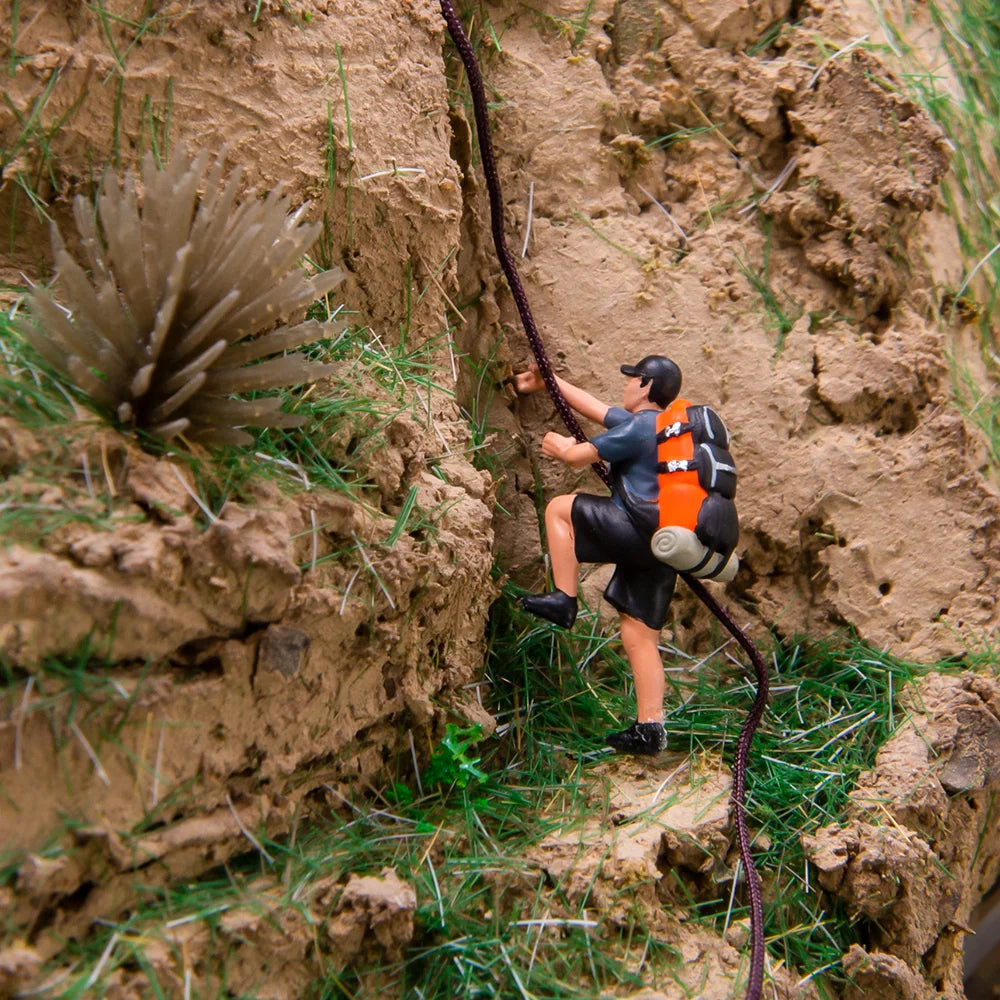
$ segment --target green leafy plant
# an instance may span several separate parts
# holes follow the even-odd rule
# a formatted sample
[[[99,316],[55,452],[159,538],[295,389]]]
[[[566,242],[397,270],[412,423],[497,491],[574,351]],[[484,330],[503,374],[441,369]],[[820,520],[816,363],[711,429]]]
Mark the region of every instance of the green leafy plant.
[[[429,783],[450,786],[466,789],[472,781],[487,781],[488,775],[477,766],[481,760],[479,756],[473,757],[469,755],[469,750],[483,739],[482,725],[475,724],[465,729],[450,723],[446,725],[446,733],[439,746],[432,755],[424,777]]]

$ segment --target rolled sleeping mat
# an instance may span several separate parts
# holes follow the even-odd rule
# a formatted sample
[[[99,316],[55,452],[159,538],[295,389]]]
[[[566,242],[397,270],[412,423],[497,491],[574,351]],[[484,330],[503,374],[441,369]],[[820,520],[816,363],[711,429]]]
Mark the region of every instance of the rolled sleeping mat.
[[[667,526],[658,529],[651,539],[651,548],[654,555],[658,560],[681,572],[689,572],[697,578],[709,578],[728,583],[734,578],[739,567],[739,560],[734,552],[722,565],[722,554],[714,553],[705,561],[709,551],[690,529],[677,526]],[[701,568],[693,570],[703,562]]]

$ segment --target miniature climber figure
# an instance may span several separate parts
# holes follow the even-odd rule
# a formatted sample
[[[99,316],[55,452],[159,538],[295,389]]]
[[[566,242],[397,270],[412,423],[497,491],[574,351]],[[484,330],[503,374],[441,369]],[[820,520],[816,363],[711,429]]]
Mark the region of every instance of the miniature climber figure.
[[[542,454],[578,469],[602,459],[610,463],[611,497],[580,494],[556,496],[546,507],[545,520],[554,590],[521,598],[525,610],[569,629],[576,619],[579,566],[583,562],[616,564],[603,597],[620,612],[622,643],[633,674],[637,712],[635,724],[607,737],[607,744],[620,752],[654,755],[665,747],[666,735],[663,725],[664,670],[659,651],[659,634],[666,621],[678,571],[730,580],[739,562],[732,552],[739,534],[734,503],[735,471],[728,450],[728,431],[713,410],[678,399],[682,373],[670,358],[654,355],[620,369],[626,377],[622,407],[612,407],[561,378],[556,381],[568,404],[583,416],[603,424],[607,430],[586,443],[551,431],[543,438]],[[523,395],[545,388],[540,373],[535,369],[514,376],[514,388]]]
[[[607,736],[607,744],[623,753],[656,754],[667,744],[663,722],[664,672],[658,646],[659,634],[666,621],[677,572],[653,556],[649,543],[659,524],[656,419],[678,395],[682,378],[678,365],[663,356],[650,356],[620,369],[627,378],[621,407],[612,407],[563,379],[556,380],[569,405],[580,415],[602,424],[608,429],[588,442],[578,443],[571,437],[548,431],[543,440],[541,453],[578,469],[603,459],[610,463],[612,496],[603,497],[587,494],[561,495],[546,506],[545,519],[554,591],[522,598],[525,609],[564,628],[570,628],[576,619],[579,568],[581,563],[614,563],[616,568],[603,596],[621,615],[621,639],[635,682],[637,720],[629,729]],[[513,385],[520,394],[529,394],[545,388],[539,371],[533,370],[515,375]]]

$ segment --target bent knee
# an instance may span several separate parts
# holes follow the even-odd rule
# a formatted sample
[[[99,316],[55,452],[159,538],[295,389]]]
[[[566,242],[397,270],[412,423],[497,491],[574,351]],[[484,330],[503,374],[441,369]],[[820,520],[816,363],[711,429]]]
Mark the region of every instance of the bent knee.
[[[575,495],[562,495],[554,498],[546,504],[546,516],[553,516],[568,521],[571,519],[571,512]]]

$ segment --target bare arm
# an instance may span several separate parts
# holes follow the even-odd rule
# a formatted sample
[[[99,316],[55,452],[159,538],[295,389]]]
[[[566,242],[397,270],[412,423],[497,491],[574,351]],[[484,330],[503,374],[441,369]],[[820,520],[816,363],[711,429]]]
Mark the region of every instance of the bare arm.
[[[574,438],[549,431],[542,440],[542,454],[561,461],[573,468],[581,468],[599,461],[597,448],[589,442],[577,443]]]
[[[589,393],[555,375],[557,385],[571,408],[584,417],[603,424],[605,415],[610,407]],[[541,374],[534,365],[530,370],[515,375],[512,381],[517,393],[528,394],[539,391],[545,387]]]

